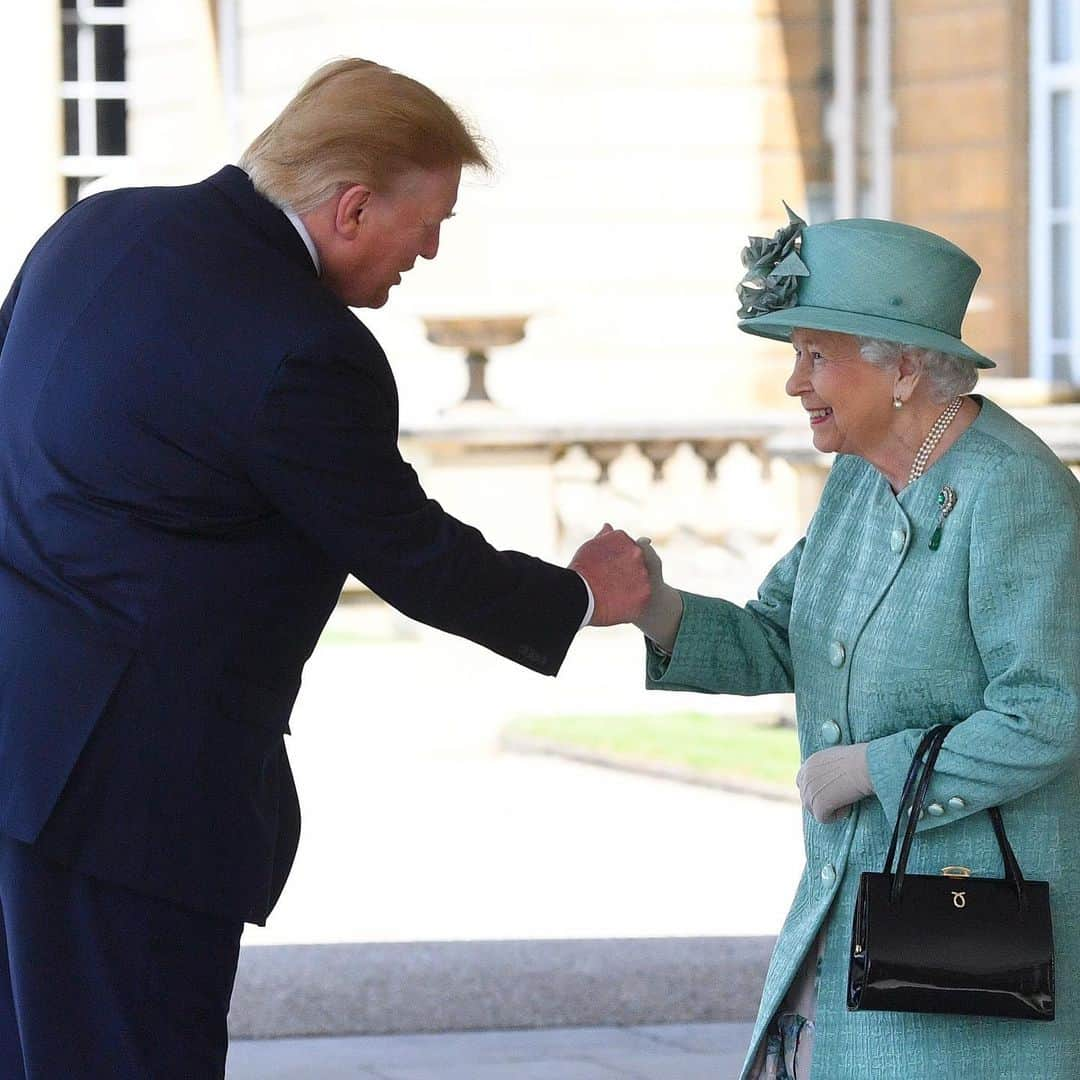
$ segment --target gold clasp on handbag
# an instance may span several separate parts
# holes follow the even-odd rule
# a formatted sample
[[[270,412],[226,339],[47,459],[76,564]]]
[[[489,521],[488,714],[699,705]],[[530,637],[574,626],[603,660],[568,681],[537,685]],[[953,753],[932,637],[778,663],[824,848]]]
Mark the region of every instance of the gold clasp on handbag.
[[[969,868],[962,866],[954,866],[950,865],[942,868],[941,875],[951,878],[971,878],[972,872]]]

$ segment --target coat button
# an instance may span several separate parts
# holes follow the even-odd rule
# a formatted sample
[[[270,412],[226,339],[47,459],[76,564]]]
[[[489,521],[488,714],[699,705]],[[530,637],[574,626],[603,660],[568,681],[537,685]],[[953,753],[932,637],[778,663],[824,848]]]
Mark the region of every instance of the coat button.
[[[904,550],[904,546],[907,542],[907,533],[902,529],[893,529],[892,534],[889,538],[889,546],[892,550],[894,555],[898,555]]]
[[[926,812],[934,817],[939,817],[945,815],[945,809],[940,803],[934,802],[926,806]]]
[[[832,884],[836,878],[836,871],[834,867],[831,863],[827,863],[822,866],[820,873],[821,880],[826,884]]]
[[[822,723],[820,730],[823,741],[829,745],[835,745],[841,740],[841,730],[839,726],[836,722],[830,720]]]
[[[948,806],[955,810],[962,810],[966,808],[966,803],[962,798],[957,796],[958,797],[951,797],[948,801]]]
[[[829,644],[828,651],[829,661],[831,665],[837,668],[842,667],[845,662],[846,656],[846,651],[844,646],[840,641],[834,640]]]

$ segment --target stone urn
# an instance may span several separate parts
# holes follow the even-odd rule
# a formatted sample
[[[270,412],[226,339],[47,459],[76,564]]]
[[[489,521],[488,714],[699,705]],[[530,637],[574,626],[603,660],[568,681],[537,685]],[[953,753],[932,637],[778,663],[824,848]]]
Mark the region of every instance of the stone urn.
[[[528,315],[467,315],[463,316],[422,316],[428,340],[435,345],[464,350],[468,373],[468,388],[461,404],[478,402],[494,405],[486,389],[485,374],[489,349],[519,343],[524,337]]]

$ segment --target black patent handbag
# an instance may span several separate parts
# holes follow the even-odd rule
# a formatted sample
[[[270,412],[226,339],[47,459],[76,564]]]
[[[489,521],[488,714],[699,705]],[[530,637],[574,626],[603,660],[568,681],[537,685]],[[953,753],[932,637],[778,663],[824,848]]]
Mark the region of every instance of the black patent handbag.
[[[988,810],[1004,863],[1003,878],[976,878],[964,867],[944,867],[941,876],[906,874],[907,862],[932,773],[949,725],[932,728],[922,739],[909,771],[883,872],[862,872],[857,894],[850,953],[847,1000],[848,1009],[981,1015],[1036,1020],[1053,1020],[1055,1012],[1053,937],[1048,882],[1025,881],[1007,837],[998,808]],[[902,823],[906,824],[895,871],[893,865]]]

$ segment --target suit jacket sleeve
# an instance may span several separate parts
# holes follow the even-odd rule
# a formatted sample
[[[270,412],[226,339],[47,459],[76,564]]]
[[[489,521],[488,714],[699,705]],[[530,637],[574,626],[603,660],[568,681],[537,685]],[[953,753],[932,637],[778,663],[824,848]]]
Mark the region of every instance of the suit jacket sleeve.
[[[0,309],[0,349],[2,349],[12,319],[14,308],[18,294],[22,275],[20,271],[9,291]]]
[[[919,825],[920,830],[936,827],[1019,797],[1050,781],[1078,757],[1080,744],[1080,486],[1063,466],[1018,455],[1004,461],[985,482],[973,517],[968,592],[968,614],[987,679],[983,708],[959,722],[944,744],[926,801],[944,803],[957,796],[965,806],[942,817],[926,815]],[[889,821],[896,819],[903,783],[922,730],[903,730],[869,743],[868,757],[875,790]]]
[[[803,539],[774,567],[759,589],[758,598],[742,608],[725,600],[683,592],[684,612],[670,659],[651,644],[647,643],[647,687],[651,689],[679,690],[746,695],[789,692],[794,688],[788,632],[792,595],[804,544]]]
[[[495,550],[476,529],[458,521],[426,496],[413,469],[401,459],[398,447],[396,392],[391,379],[346,358],[300,355],[285,359],[270,382],[253,416],[250,432],[250,476],[266,497],[323,551],[397,609],[418,621],[469,639],[523,665],[546,674],[556,673],[586,611],[587,592],[578,574],[519,552]]]

